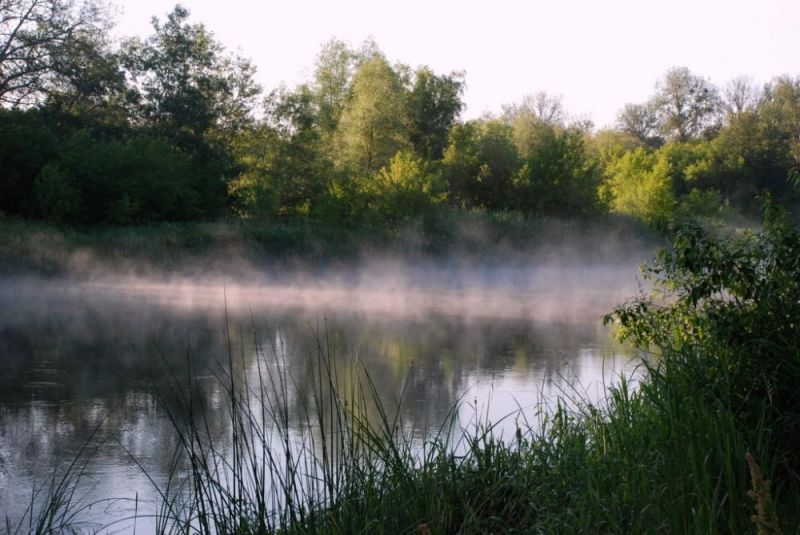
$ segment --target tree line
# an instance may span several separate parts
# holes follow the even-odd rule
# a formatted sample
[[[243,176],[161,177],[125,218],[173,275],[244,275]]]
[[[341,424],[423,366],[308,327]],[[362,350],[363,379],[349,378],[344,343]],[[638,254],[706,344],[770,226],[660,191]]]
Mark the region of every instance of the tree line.
[[[399,224],[448,208],[519,212],[528,217],[594,217],[611,211],[654,223],[675,215],[712,215],[726,208],[752,212],[762,191],[785,203],[797,203],[800,165],[800,79],[783,75],[760,87],[740,77],[721,89],[683,67],[667,70],[648,102],[625,105],[614,128],[598,130],[588,121],[568,115],[559,97],[541,92],[504,107],[500,114],[462,121],[464,72],[437,73],[428,68],[391,63],[372,40],[356,48],[334,39],[323,45],[309,81],[292,88],[281,87],[265,94],[255,81],[252,62],[228,52],[205,26],[191,21],[189,11],[179,5],[162,20],[154,19],[151,35],[114,44],[108,38],[110,19],[106,6],[94,0],[11,0],[0,5],[0,213],[64,223],[107,224],[228,218],[262,219],[312,218],[338,225]]]

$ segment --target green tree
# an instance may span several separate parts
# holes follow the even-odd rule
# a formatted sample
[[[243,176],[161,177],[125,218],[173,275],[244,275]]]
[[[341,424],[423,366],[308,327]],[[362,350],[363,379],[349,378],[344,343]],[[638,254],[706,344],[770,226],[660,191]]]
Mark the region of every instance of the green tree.
[[[800,82],[784,76],[767,85],[756,107],[746,107],[736,114],[729,114],[726,122],[713,142],[715,161],[715,186],[737,206],[753,212],[757,207],[756,196],[763,191],[770,191],[778,199],[784,202],[792,202],[798,195],[793,179],[800,170],[800,110]]]
[[[506,209],[512,206],[512,180],[520,165],[520,157],[513,139],[513,130],[505,121],[492,119],[486,120],[471,121],[463,125],[455,125],[451,130],[448,145],[442,161],[443,175],[448,185],[449,197],[454,204],[466,207],[479,207],[493,209]]]
[[[463,124],[454,124],[448,135],[448,145],[443,154],[442,165],[443,175],[448,187],[448,198],[450,203],[463,208],[477,205],[478,195],[476,177],[480,167],[479,148],[479,138],[480,124],[476,121],[470,121]]]
[[[680,196],[687,194],[694,189],[699,189],[703,190],[716,187],[714,176],[714,164],[715,157],[712,142],[698,139],[684,143],[674,142],[669,143],[660,148],[658,152],[659,156],[669,162],[671,181],[674,194]]]
[[[350,91],[350,84],[354,73],[357,56],[345,43],[339,40],[333,39],[324,44],[316,60],[312,88],[319,111],[319,125],[323,132],[329,133],[335,131],[342,113],[347,103]]]
[[[446,187],[439,173],[432,171],[429,165],[412,151],[406,150],[397,153],[386,166],[382,168],[369,180],[365,182],[370,208],[381,218],[392,224],[414,219],[426,213],[446,199]]]
[[[484,123],[481,128],[478,146],[478,156],[480,164],[477,176],[478,194],[478,205],[492,209],[505,209],[511,205],[510,193],[514,174],[520,166],[520,155],[513,142],[513,133],[511,129],[500,121],[489,120]]]
[[[413,87],[408,97],[408,102],[411,126],[410,140],[417,152],[428,160],[440,160],[448,142],[448,135],[451,127],[458,117],[464,106],[461,97],[464,87],[464,73],[452,73],[448,75],[436,75],[426,66],[415,71]]]
[[[294,91],[278,90],[269,96],[266,103],[267,112],[265,121],[243,131],[233,139],[233,152],[239,171],[238,177],[229,184],[229,193],[235,198],[237,211],[244,216],[278,216],[309,213],[314,202],[327,192],[331,176],[331,164],[327,161],[320,130],[317,124],[318,116],[314,105],[315,95],[308,87],[302,86]]]
[[[551,127],[549,135],[540,135],[537,142],[528,153],[520,170],[515,174],[513,182],[513,206],[523,212],[541,215],[576,216],[586,216],[594,213],[597,206],[597,187],[599,182],[596,167],[586,152],[584,132],[577,128],[556,129]]]
[[[608,162],[626,152],[634,150],[643,145],[639,138],[623,130],[609,129],[603,129],[587,137],[587,150],[591,157],[602,167]]]
[[[234,129],[248,123],[260,89],[253,79],[255,68],[248,60],[226,54],[224,48],[202,24],[189,24],[189,10],[178,4],[163,23],[153,18],[154,34],[144,41],[132,40],[127,43],[125,54],[126,66],[137,91],[142,115],[169,135],[178,138],[201,138],[215,129]]]
[[[606,321],[613,319],[618,323],[621,336],[641,348],[659,348],[662,354],[661,362],[672,363],[675,371],[682,371],[694,390],[732,408],[743,432],[754,435],[745,439],[746,445],[764,441],[758,447],[765,448],[780,467],[775,482],[790,496],[796,493],[797,475],[800,468],[800,450],[796,447],[800,434],[800,332],[797,325],[800,320],[800,233],[787,214],[772,204],[767,204],[762,230],[723,237],[704,232],[698,225],[684,224],[670,227],[672,246],[659,252],[654,261],[644,269],[645,276],[653,281],[654,293],[650,296],[642,296],[617,309]]]
[[[504,107],[504,119],[511,125],[515,144],[521,157],[528,158],[538,150],[539,145],[548,143],[555,134],[556,130],[564,127],[567,117],[560,98],[544,92],[540,92],[536,94],[524,97],[521,103]]]
[[[377,55],[371,59],[365,60],[359,67],[354,76],[350,98],[341,116],[338,131],[338,142],[340,149],[340,166],[348,171],[357,175],[366,176],[388,164],[390,159],[400,150],[409,146],[406,107],[406,93],[398,75],[391,67],[382,55]]]
[[[611,211],[635,217],[651,223],[663,220],[671,214],[675,203],[671,179],[671,168],[664,152],[649,152],[642,147],[630,152],[625,153],[615,160],[607,163],[604,180],[599,191],[601,197],[608,205]]]
[[[787,194],[792,184],[790,180],[800,172],[800,79],[783,76],[776,79],[766,87],[758,111],[767,152],[775,167],[765,180],[764,186],[780,194]]]

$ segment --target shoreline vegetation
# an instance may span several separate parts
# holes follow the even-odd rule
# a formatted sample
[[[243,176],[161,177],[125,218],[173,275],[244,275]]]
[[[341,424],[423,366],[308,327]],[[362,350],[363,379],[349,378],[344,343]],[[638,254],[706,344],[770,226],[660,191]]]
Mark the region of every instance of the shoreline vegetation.
[[[602,226],[610,215],[632,218],[646,225],[661,226],[671,218],[700,217],[731,223],[756,218],[762,195],[794,209],[800,203],[798,149],[800,134],[800,79],[785,73],[758,88],[746,77],[735,78],[722,88],[684,67],[671,67],[654,85],[654,92],[645,102],[627,104],[620,110],[615,124],[602,128],[569,113],[556,95],[541,90],[477,119],[463,120],[466,72],[440,73],[390,60],[373,40],[356,46],[334,39],[322,45],[306,82],[265,92],[254,80],[255,66],[247,59],[229,52],[202,23],[194,22],[187,8],[177,5],[164,19],[154,18],[150,36],[111,41],[107,30],[113,20],[103,0],[23,0],[0,5],[0,31],[17,55],[0,60],[0,216],[80,227],[231,221],[277,228],[276,242],[288,231],[296,231],[291,244],[309,244],[302,228],[335,229],[341,235],[369,236],[445,219],[455,210],[536,220],[571,219]]]
[[[376,225],[357,228],[338,227],[325,222],[293,218],[274,221],[222,220],[215,222],[158,222],[134,225],[67,226],[15,218],[0,219],[0,275],[35,274],[49,276],[67,275],[75,277],[114,270],[132,274],[170,275],[178,273],[223,274],[234,278],[241,272],[251,273],[255,266],[284,266],[284,271],[302,268],[307,271],[332,266],[356,267],[362,262],[376,258],[436,262],[491,262],[500,258],[505,262],[613,262],[622,259],[638,262],[665,240],[648,226],[630,217],[609,215],[590,221],[555,218],[530,219],[517,212],[490,212],[478,210],[449,209],[430,217],[410,221],[401,226]]]
[[[279,349],[255,347],[263,366],[255,379],[241,375],[235,343],[214,371],[226,397],[225,408],[231,416],[230,444],[214,443],[204,423],[209,407],[173,373],[174,385],[158,392],[181,444],[175,453],[175,476],[157,488],[161,496],[156,530],[166,533],[482,533],[486,532],[717,533],[791,533],[800,520],[800,460],[795,446],[800,435],[800,329],[796,329],[800,312],[800,231],[782,209],[768,204],[762,230],[721,238],[687,222],[671,226],[672,245],[661,250],[644,271],[654,282],[654,293],[632,299],[606,316],[619,335],[643,352],[641,379],[620,378],[608,388],[604,403],[592,405],[574,391],[544,403],[536,421],[518,421],[514,437],[501,437],[477,414],[466,430],[452,416],[421,443],[354,361],[344,374],[335,366],[322,332],[318,334],[318,355],[310,361],[317,385],[290,409],[293,379],[281,372]],[[89,457],[76,460],[42,506],[29,512],[28,525],[9,532],[49,533],[78,528],[81,506],[70,494],[81,467],[91,466]],[[304,422],[299,433],[289,432],[290,417]],[[178,477],[179,459],[185,460],[186,478]]]

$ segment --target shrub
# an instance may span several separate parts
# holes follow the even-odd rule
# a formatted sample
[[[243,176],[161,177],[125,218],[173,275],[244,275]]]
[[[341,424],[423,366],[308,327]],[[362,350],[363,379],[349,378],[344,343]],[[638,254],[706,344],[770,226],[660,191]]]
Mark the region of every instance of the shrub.
[[[784,476],[783,482],[799,483],[800,451],[796,447],[800,434],[800,281],[800,233],[786,212],[768,203],[762,230],[731,237],[717,237],[692,224],[672,225],[670,229],[674,236],[673,246],[660,252],[654,262],[645,268],[645,275],[654,281],[655,295],[641,296],[615,311],[613,316],[621,326],[620,335],[641,347],[658,347],[663,359],[700,364],[693,375],[693,388],[705,393],[709,403],[727,399],[743,429],[759,433],[751,439],[765,444],[765,451],[773,452],[775,465]]]

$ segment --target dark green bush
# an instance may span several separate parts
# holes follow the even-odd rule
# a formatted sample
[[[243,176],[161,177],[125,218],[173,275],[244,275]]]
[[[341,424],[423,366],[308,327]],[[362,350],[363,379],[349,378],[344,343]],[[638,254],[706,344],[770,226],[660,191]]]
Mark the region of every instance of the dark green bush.
[[[645,275],[654,281],[655,295],[639,297],[615,311],[613,317],[620,321],[622,337],[643,348],[659,348],[662,359],[693,365],[692,388],[704,393],[709,404],[726,399],[745,432],[758,433],[758,442],[767,441],[764,450],[773,453],[775,463],[786,483],[800,484],[800,451],[796,448],[800,435],[800,233],[785,211],[768,203],[762,230],[729,237],[715,237],[694,224],[673,225],[669,231],[674,235],[673,246],[660,252],[654,262],[645,268]]]

